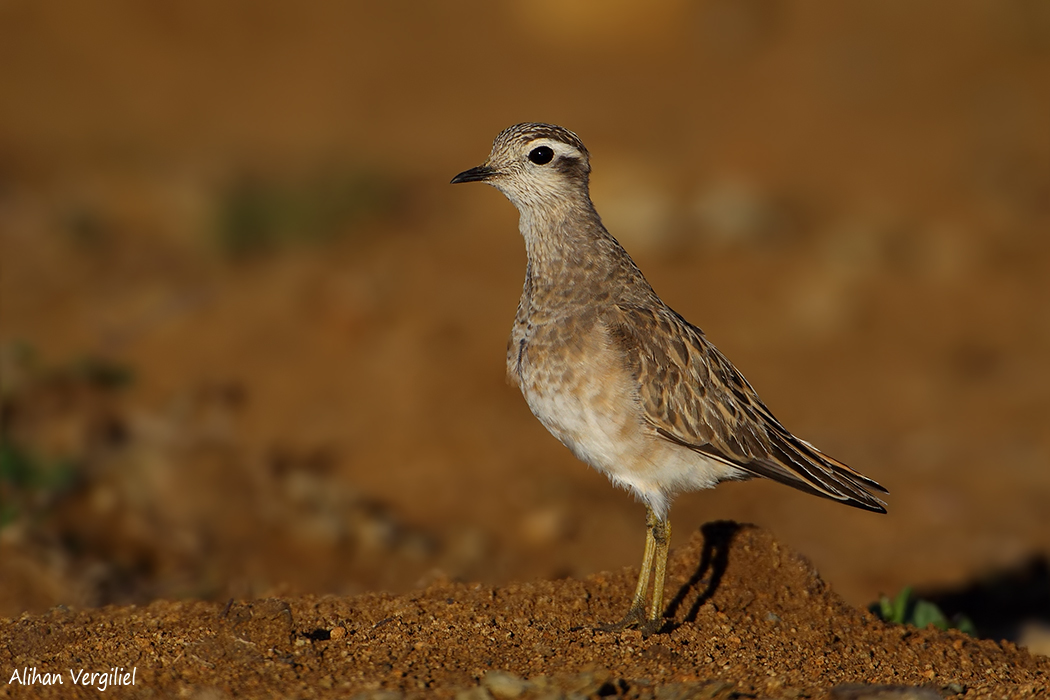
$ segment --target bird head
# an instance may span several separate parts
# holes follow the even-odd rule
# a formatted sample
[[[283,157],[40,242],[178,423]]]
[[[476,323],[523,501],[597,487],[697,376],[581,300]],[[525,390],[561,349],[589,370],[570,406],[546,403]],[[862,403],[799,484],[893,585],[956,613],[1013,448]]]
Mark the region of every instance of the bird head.
[[[521,211],[539,206],[553,206],[579,198],[588,199],[589,153],[580,140],[573,132],[558,126],[539,123],[522,123],[507,128],[495,138],[489,157],[483,164],[460,173],[451,180],[452,184],[467,182],[485,182],[497,188]]]

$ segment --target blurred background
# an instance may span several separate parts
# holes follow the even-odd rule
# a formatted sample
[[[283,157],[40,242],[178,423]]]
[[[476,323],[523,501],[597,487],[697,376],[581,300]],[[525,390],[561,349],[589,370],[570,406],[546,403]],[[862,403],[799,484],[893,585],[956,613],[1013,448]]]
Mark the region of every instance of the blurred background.
[[[48,3],[2,0],[0,4],[0,419],[0,615],[165,598],[403,590],[445,577],[491,582],[569,576],[639,565],[645,510],[549,437],[504,377],[504,351],[525,268],[515,209],[494,189],[447,185],[453,174],[482,162],[496,133],[517,121],[548,121],[576,130],[593,154],[592,194],[600,213],[667,303],[700,327],[741,369],[785,426],[890,488],[888,516],[856,511],[770,483],[731,484],[678,498],[671,513],[678,545],[709,520],[756,522],[811,559],[834,588],[858,606],[908,584],[943,593],[1005,576],[1046,587],[1050,518],[1050,5],[1041,0],[855,3],[717,0],[412,3],[313,2]]]

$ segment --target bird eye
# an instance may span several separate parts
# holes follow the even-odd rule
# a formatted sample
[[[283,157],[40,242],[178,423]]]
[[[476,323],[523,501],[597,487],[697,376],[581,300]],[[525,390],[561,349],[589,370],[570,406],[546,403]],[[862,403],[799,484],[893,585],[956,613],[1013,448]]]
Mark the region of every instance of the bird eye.
[[[553,159],[554,153],[550,147],[544,146],[539,146],[531,151],[528,155],[530,161],[536,164],[543,165],[549,163]]]

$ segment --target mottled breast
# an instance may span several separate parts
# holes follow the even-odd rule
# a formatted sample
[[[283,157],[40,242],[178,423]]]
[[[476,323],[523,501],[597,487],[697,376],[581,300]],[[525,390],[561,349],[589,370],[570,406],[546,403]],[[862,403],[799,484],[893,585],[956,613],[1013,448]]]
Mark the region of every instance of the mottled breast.
[[[604,472],[618,472],[631,462],[646,437],[637,417],[637,392],[619,351],[610,345],[608,335],[593,313],[583,316],[558,318],[543,323],[529,322],[512,332],[511,351],[508,356],[508,372],[517,382],[532,412],[549,431],[586,463]]]

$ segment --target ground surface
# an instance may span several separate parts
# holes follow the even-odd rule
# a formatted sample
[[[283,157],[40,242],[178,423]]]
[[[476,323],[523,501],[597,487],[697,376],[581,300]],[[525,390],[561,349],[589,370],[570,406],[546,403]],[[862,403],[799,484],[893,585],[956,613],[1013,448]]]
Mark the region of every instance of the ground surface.
[[[135,686],[116,689],[122,697],[379,697],[617,697],[646,698],[833,697],[837,698],[1048,697],[1050,658],[1031,656],[1011,644],[977,640],[958,632],[938,632],[885,624],[851,607],[830,590],[807,561],[778,544],[767,532],[729,522],[708,524],[674,554],[669,572],[670,612],[666,632],[645,638],[638,632],[595,632],[595,623],[617,618],[633,587],[632,572],[496,587],[439,582],[407,595],[367,594],[354,597],[282,597],[222,604],[158,602],[142,607],[79,611],[62,610],[0,622],[0,666],[64,674],[64,686],[0,686],[0,697],[97,697],[98,689],[70,686],[69,670],[135,669]]]
[[[52,609],[200,602],[202,630],[216,605],[273,596],[292,604],[295,631],[320,626],[296,601],[307,595],[409,594],[437,581],[555,586],[639,563],[645,510],[549,437],[504,378],[504,350],[526,262],[513,208],[489,187],[447,185],[452,175],[481,161],[499,130],[523,119],[557,122],[577,131],[593,154],[592,191],[598,210],[665,300],[696,325],[739,367],[787,428],[890,488],[889,515],[876,517],[760,480],[679,497],[670,513],[680,554],[704,522],[754,522],[812,561],[829,585],[856,609],[911,584],[949,611],[970,613],[982,635],[1046,650],[1050,616],[1050,96],[1050,5],[1040,1],[847,4],[725,0],[464,2],[448,8],[383,3],[183,2],[169,6],[118,0],[102,5],[0,1],[0,540],[0,616],[53,615]],[[886,654],[903,653],[896,640],[882,637]]]

